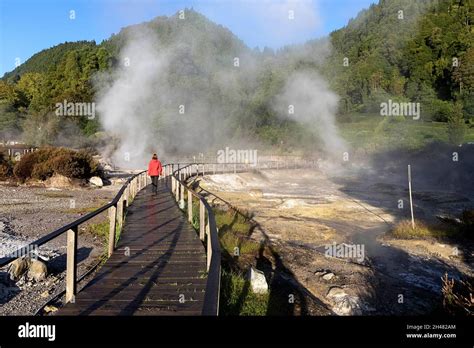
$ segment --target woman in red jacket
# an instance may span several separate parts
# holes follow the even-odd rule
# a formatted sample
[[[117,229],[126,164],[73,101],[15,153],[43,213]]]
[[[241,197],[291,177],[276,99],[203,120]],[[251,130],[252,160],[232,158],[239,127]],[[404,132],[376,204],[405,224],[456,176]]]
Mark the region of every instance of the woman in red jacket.
[[[160,161],[158,159],[157,154],[153,154],[152,160],[149,163],[148,170],[148,174],[151,178],[153,187],[152,190],[156,195],[157,191],[157,187],[159,175],[161,175],[162,171],[162,165]]]

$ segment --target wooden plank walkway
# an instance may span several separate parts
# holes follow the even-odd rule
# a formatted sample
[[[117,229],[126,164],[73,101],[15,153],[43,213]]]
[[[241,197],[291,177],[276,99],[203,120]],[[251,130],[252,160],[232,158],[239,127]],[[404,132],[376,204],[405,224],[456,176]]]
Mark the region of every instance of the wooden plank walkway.
[[[57,315],[201,315],[206,285],[206,256],[204,247],[197,234],[188,222],[186,216],[177,206],[170,192],[161,179],[157,195],[151,193],[151,185],[142,190],[136,197],[133,203],[129,206],[121,238],[114,253],[100,269],[90,283],[76,295],[75,303],[69,303],[57,312]]]

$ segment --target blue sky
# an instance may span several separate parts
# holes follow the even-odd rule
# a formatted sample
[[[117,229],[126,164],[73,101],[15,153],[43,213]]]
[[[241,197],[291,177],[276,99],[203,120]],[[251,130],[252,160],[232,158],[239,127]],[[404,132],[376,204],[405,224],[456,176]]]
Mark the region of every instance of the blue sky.
[[[215,22],[228,28],[251,48],[268,46],[274,48],[278,48],[288,44],[299,43],[323,36],[343,26],[361,10],[378,0],[189,0],[0,0],[0,76],[14,69],[16,61],[23,62],[37,52],[66,41],[95,40],[99,43],[125,26],[138,23],[163,15],[171,15],[184,8],[193,8]],[[71,19],[72,10],[76,18]],[[293,19],[288,19],[293,14]]]

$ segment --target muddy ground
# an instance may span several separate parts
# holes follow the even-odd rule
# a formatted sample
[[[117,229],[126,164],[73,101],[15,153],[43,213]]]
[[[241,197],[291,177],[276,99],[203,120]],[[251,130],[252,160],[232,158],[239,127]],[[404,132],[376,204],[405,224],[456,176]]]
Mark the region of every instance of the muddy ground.
[[[441,278],[446,272],[451,277],[458,278],[473,275],[472,245],[461,245],[454,242],[439,242],[432,240],[396,240],[386,234],[396,222],[410,216],[405,164],[401,165],[391,162],[391,169],[381,169],[366,163],[336,169],[328,164],[314,170],[267,170],[248,173],[206,176],[201,182],[202,186],[240,209],[251,213],[259,226],[251,237],[257,240],[269,239],[282,260],[286,276],[312,295],[308,302],[320,302],[306,314],[369,315],[407,315],[432,313],[441,303]],[[446,182],[443,186],[418,178],[414,179],[414,201],[416,217],[428,221],[435,221],[437,216],[459,216],[463,209],[474,207],[473,195],[468,182],[468,188]],[[365,257],[326,257],[327,246],[335,243],[363,247]],[[266,269],[268,278],[273,278],[272,270]],[[404,201],[403,209],[398,208],[400,198]],[[415,174],[421,174],[420,167],[415,167]]]
[[[127,173],[118,173],[112,180],[112,184],[100,188],[88,186],[84,187],[56,188],[26,185],[0,184],[0,258],[8,255],[18,249],[98,208],[113,199],[123,183]],[[47,262],[49,274],[46,280],[37,283],[23,279],[16,283],[9,280],[6,271],[6,267],[0,268],[0,315],[32,315],[53,296],[64,288],[66,257],[66,237],[63,235],[47,243],[39,248],[39,255],[49,260]],[[78,241],[78,275],[80,276],[97,263],[104,250],[104,240],[89,231],[87,226],[105,221],[107,213],[103,213],[81,226]]]

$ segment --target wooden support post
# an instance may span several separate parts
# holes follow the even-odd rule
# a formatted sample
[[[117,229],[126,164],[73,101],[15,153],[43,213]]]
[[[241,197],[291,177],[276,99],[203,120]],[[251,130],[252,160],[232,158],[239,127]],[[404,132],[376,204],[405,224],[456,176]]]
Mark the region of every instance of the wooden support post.
[[[207,241],[207,271],[209,271],[210,267],[211,260],[212,256],[212,245],[210,233],[209,219],[208,219],[206,227]]]
[[[109,215],[109,226],[108,247],[108,258],[112,255],[115,248],[116,230],[117,206],[111,206],[108,211]]]
[[[118,204],[117,211],[117,217],[118,229],[121,231],[123,223],[123,197],[120,197],[117,204]]]
[[[78,228],[77,226],[67,231],[67,258],[66,281],[66,303],[73,302],[74,304],[77,288],[76,284],[77,268],[76,262],[77,260],[77,236]]]
[[[411,215],[412,229],[415,229],[414,215],[413,208],[412,194],[411,177],[411,167],[412,166],[408,165],[408,177],[409,191],[409,195],[410,205]]]
[[[193,213],[192,208],[193,210],[192,197],[193,197],[191,192],[188,188],[188,220],[191,224],[192,222],[193,217]]]
[[[180,189],[181,187],[180,200],[183,202],[181,203],[180,201],[180,208],[184,209],[184,201],[185,187],[186,186],[182,185],[181,185]]]
[[[204,241],[205,237],[205,208],[204,204],[200,199],[200,214],[199,212],[200,228],[199,232],[200,240],[203,241]]]
[[[176,180],[176,184],[174,185],[176,185],[175,196],[176,202],[179,202],[180,186],[181,185],[179,181]]]
[[[172,193],[175,193],[175,180],[174,176],[171,176],[171,187]]]
[[[124,192],[126,203],[126,207],[130,206],[129,205],[129,195],[130,191],[129,193],[130,189],[128,184],[127,187],[126,187]]]

